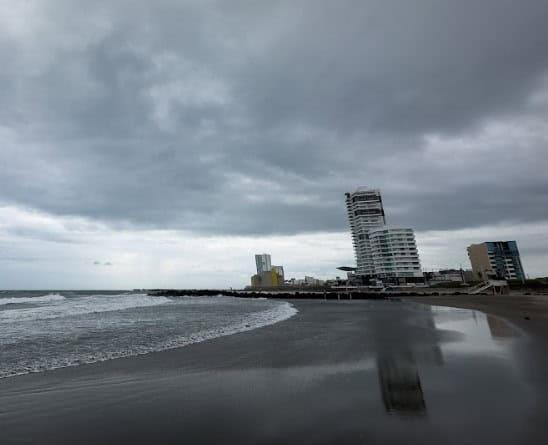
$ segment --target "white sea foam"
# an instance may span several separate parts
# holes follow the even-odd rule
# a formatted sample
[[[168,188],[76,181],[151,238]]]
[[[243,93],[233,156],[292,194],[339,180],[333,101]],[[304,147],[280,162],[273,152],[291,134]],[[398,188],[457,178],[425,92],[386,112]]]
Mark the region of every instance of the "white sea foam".
[[[59,294],[55,293],[51,293],[46,295],[34,297],[20,297],[0,298],[0,305],[17,304],[33,303],[37,304],[41,304],[65,300],[65,297]]]
[[[42,297],[20,298],[11,298],[7,300],[24,300],[28,303],[43,303],[39,305],[27,308],[20,308],[8,311],[0,311],[0,322],[20,322],[36,320],[52,319],[56,318],[94,313],[117,311],[134,308],[160,305],[173,301],[165,297],[150,296],[145,294],[96,295],[73,298],[66,298],[60,295],[54,294]]]
[[[286,301],[274,308],[246,315],[237,320],[232,324],[228,326],[216,329],[204,330],[193,334],[187,337],[181,337],[164,342],[157,350],[165,350],[179,347],[219,337],[252,330],[280,322],[290,318],[295,315],[298,311],[294,306],[287,302]]]
[[[0,379],[17,375],[40,372],[66,367],[70,367],[127,357],[135,356],[177,348],[221,337],[252,330],[270,325],[289,319],[298,312],[294,306],[287,302],[277,302],[277,306],[262,311],[254,312],[235,317],[229,325],[211,329],[202,330],[186,335],[173,337],[146,345],[129,345],[122,350],[107,352],[97,351],[85,354],[71,354],[67,356],[45,358],[15,369],[0,369]]]

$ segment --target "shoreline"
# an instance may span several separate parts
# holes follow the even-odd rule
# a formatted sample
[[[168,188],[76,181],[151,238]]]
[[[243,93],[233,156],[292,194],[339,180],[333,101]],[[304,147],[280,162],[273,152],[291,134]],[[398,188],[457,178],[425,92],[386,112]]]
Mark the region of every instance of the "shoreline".
[[[38,369],[28,369],[24,371],[16,372],[9,374],[0,374],[0,381],[33,374],[40,374],[59,370],[109,362],[114,360],[129,359],[156,353],[161,353],[166,351],[179,349],[191,345],[209,341],[219,338],[255,330],[282,322],[294,316],[298,311],[291,303],[285,302],[278,302],[281,303],[277,307],[249,314],[242,320],[227,326],[218,328],[199,331],[186,337],[175,338],[165,342],[163,346],[156,346],[156,349],[151,349],[147,351],[128,352],[124,351],[107,355],[102,355],[98,352],[93,359],[75,361],[57,365],[51,365]]]
[[[391,437],[393,443],[457,443],[457,432],[465,428],[475,444],[494,439],[498,443],[516,443],[505,439],[519,437],[515,431],[493,431],[494,425],[527,420],[526,439],[545,441],[544,418],[548,408],[548,364],[544,358],[548,337],[526,329],[532,338],[518,338],[511,352],[517,356],[515,365],[525,380],[524,386],[512,383],[513,373],[498,366],[499,356],[476,356],[464,362],[439,361],[438,354],[422,356],[420,352],[464,341],[456,332],[438,328],[426,320],[429,311],[409,311],[395,299],[384,301],[326,301],[290,300],[298,311],[295,316],[275,324],[166,351],[3,379],[0,383],[0,393],[3,403],[0,413],[0,443],[134,443],[303,443],[362,443],[365,438]],[[405,402],[427,414],[401,421],[384,407],[380,389],[386,379],[409,371],[408,351],[418,360],[411,368],[421,377],[421,401],[417,407],[413,398]],[[473,309],[503,317],[512,323],[524,315],[518,310],[509,318],[502,313],[517,302],[507,300],[494,302],[494,297],[474,297],[474,301],[460,301],[464,309]],[[398,298],[399,301],[451,306],[456,303],[445,297]],[[545,321],[538,314],[520,324],[532,327]],[[437,418],[443,434],[422,419]],[[477,417],[488,410],[497,412],[478,423]],[[521,307],[536,307],[530,300],[517,300]],[[529,415],[525,420],[514,412],[525,407]],[[530,385],[536,390],[534,401],[524,389]],[[422,433],[409,435],[409,421]]]
[[[506,322],[517,327],[531,337],[546,344],[548,349],[548,295],[507,295],[503,296],[479,295],[447,294],[443,295],[425,295],[419,296],[411,295],[386,295],[382,298],[355,298],[356,303],[371,301],[395,301],[418,303],[430,306],[436,306],[472,310],[501,318]],[[283,324],[298,314],[302,304],[320,304],[324,303],[341,304],[351,304],[353,300],[345,298],[339,301],[335,299],[305,298],[297,298],[293,297],[286,300],[296,311],[293,315],[275,322],[250,329],[246,328],[231,333],[215,336],[199,341],[188,342],[179,346],[133,355],[121,356],[115,358],[82,363],[77,365],[65,366],[49,369],[42,371],[17,374],[0,378],[0,382],[10,381],[28,377],[52,374],[75,371],[92,367],[111,367],[115,369],[122,368],[115,365],[134,360],[145,360],[150,356],[175,353],[181,350],[220,340],[224,338],[236,336]],[[548,364],[548,356],[546,362]]]
[[[355,298],[356,303],[371,301],[395,301],[418,303],[430,306],[436,306],[472,310],[501,318],[506,322],[517,327],[531,337],[548,345],[548,295],[507,295],[503,296],[450,294],[440,295],[424,295],[420,296],[410,295],[401,296],[397,295],[386,295],[382,298]],[[178,346],[132,355],[123,355],[114,358],[81,363],[76,365],[62,366],[41,371],[16,374],[0,378],[0,382],[10,381],[28,377],[52,374],[75,371],[92,367],[112,367],[116,369],[121,368],[115,364],[135,360],[146,360],[148,356],[153,356],[174,353],[178,351],[223,339],[273,327],[286,322],[297,315],[302,304],[320,304],[324,303],[341,304],[351,304],[353,300],[345,298],[338,301],[334,299],[306,298],[297,298],[293,297],[286,300],[296,311],[293,315],[271,323],[251,328],[243,328],[230,333],[214,336],[198,341],[189,341]]]

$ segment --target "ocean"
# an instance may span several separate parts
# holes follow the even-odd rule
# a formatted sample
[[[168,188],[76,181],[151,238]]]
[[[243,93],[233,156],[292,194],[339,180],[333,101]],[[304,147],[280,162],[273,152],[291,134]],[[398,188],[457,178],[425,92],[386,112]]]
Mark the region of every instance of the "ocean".
[[[254,329],[284,320],[294,315],[297,311],[290,303],[264,299],[246,299],[223,296],[209,297],[184,297],[170,298],[131,292],[93,292],[71,291],[54,292],[34,291],[0,291],[0,378],[113,359],[144,354],[179,347],[222,336]]]

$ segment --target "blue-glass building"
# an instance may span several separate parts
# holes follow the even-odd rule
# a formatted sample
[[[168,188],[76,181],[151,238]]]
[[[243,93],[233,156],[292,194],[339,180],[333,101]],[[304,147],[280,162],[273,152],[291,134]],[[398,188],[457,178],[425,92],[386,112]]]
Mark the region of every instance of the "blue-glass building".
[[[468,252],[474,274],[477,279],[484,280],[491,278],[505,279],[510,280],[525,280],[525,275],[516,241],[493,241],[472,245],[468,247]]]

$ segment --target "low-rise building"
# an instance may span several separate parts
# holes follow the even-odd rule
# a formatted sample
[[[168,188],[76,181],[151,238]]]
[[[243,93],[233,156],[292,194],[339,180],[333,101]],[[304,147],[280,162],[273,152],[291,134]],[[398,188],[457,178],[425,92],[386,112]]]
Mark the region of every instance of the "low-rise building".
[[[432,285],[452,283],[458,283],[465,284],[474,281],[472,275],[472,270],[454,269],[443,269],[438,271],[424,272],[424,276],[428,284]]]
[[[263,254],[256,254],[255,259],[257,271],[257,274],[251,277],[251,286],[255,288],[266,287],[276,287],[284,285],[284,271],[283,266],[275,266],[271,265],[271,255],[265,253]]]
[[[310,276],[305,276],[304,281],[306,285],[313,286],[319,286],[324,284],[324,281],[320,279],[315,278]]]
[[[265,271],[260,274],[253,275],[251,278],[251,286],[254,288],[262,288],[278,287],[284,284],[283,274],[281,277],[274,269],[269,271]]]
[[[322,286],[326,283],[324,282],[326,281],[309,276],[305,276],[305,278],[304,279],[300,279],[292,278],[286,281],[286,284],[292,286]]]

